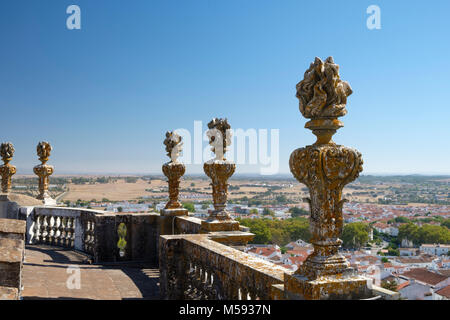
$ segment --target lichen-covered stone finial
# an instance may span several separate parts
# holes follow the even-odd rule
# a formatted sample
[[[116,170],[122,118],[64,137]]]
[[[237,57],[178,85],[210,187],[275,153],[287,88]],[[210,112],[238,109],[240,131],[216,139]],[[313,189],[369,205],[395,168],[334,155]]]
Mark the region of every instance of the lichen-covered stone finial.
[[[56,204],[55,200],[51,198],[48,192],[49,180],[49,176],[53,174],[54,170],[53,166],[46,164],[50,156],[50,153],[52,149],[51,145],[47,142],[43,141],[38,143],[37,148],[37,154],[39,157],[39,159],[42,163],[38,165],[33,168],[34,173],[39,177],[39,193],[36,199],[43,200],[45,204]]]
[[[182,141],[182,137],[176,133],[172,131],[168,131],[167,133],[166,131],[166,139],[164,140],[164,144],[166,147],[167,156],[170,157],[173,162],[177,162],[178,160],[179,155],[182,150],[183,143]]]
[[[231,130],[230,132],[231,127],[228,122],[226,118],[225,119],[219,118],[213,118],[208,124],[209,129],[207,133],[209,139],[209,143],[212,147],[211,150],[216,156],[216,160],[225,160],[224,155],[227,151],[227,147],[231,144]]]
[[[47,142],[45,141],[41,141],[43,142],[39,142],[37,146],[37,154],[39,158],[42,162],[43,163],[47,162],[49,157],[52,150],[52,149],[51,145]]]
[[[9,142],[5,142],[7,143],[2,143],[0,147],[0,154],[4,162],[8,161],[9,162],[13,156],[15,151],[13,144]]]
[[[15,151],[12,143],[8,142],[1,144],[0,149],[0,155],[4,163],[4,164],[0,166],[1,186],[1,191],[4,193],[9,193],[11,186],[11,178],[16,172],[16,167],[8,163],[11,161]]]
[[[315,119],[328,118],[335,118],[343,116],[347,113],[346,108],[347,97],[352,94],[352,90],[348,82],[340,80],[339,71],[339,66],[335,64],[333,58],[329,57],[323,62],[320,58],[316,57],[314,61],[304,75],[304,79],[298,83],[296,87],[297,91],[296,95],[300,102],[300,111],[305,118]]]

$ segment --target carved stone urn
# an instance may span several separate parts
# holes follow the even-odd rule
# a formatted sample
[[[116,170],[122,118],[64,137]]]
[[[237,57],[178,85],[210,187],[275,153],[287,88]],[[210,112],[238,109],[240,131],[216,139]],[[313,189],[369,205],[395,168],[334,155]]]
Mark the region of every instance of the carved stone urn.
[[[182,137],[174,132],[170,131],[166,133],[166,139],[163,141],[166,148],[167,155],[172,159],[161,167],[164,174],[168,179],[169,193],[169,200],[164,209],[161,210],[161,216],[175,216],[188,215],[188,211],[184,208],[178,199],[179,195],[180,178],[185,174],[185,165],[177,160],[178,158],[183,146]],[[167,234],[164,230],[162,234]]]
[[[53,174],[54,170],[53,166],[46,164],[49,158],[52,149],[51,145],[47,142],[44,141],[39,143],[37,146],[37,154],[41,163],[33,168],[34,173],[38,176],[39,180],[39,193],[36,199],[43,200],[45,204],[54,205],[56,204],[56,200],[52,199],[48,192],[49,176]]]
[[[1,186],[2,193],[9,193],[11,188],[11,178],[16,172],[16,167],[8,163],[11,161],[15,151],[13,144],[9,142],[5,143],[2,143],[0,147],[0,155],[4,163],[0,168],[0,173],[2,181]]]
[[[342,242],[343,220],[342,209],[346,200],[342,198],[342,191],[345,185],[356,179],[362,170],[363,161],[360,153],[354,149],[339,145],[332,141],[332,135],[344,124],[336,118],[346,114],[346,104],[347,98],[352,92],[349,83],[340,80],[339,73],[339,66],[334,63],[333,58],[329,57],[324,62],[317,57],[305,73],[304,78],[297,86],[297,96],[300,101],[300,110],[303,116],[312,120],[306,123],[305,127],[313,131],[318,140],[313,144],[296,150],[291,154],[289,162],[290,170],[296,179],[307,186],[311,197],[305,199],[310,205],[310,230],[312,235],[311,242],[315,250],[298,269],[293,276],[286,276],[285,281],[285,287],[292,298],[309,299],[348,299],[360,297],[367,293],[366,279],[358,276],[343,255],[338,252]]]
[[[235,173],[236,165],[232,162],[227,160],[224,156],[228,146],[231,144],[231,134],[229,129],[231,128],[226,119],[221,119],[215,118],[207,124],[209,129],[207,133],[210,141],[209,142],[216,157],[204,163],[204,173],[211,179],[212,193],[214,209],[209,211],[209,216],[207,220],[202,222],[202,231],[235,231],[239,230],[239,223],[231,218],[229,214],[226,210],[227,199],[228,195],[228,179]]]

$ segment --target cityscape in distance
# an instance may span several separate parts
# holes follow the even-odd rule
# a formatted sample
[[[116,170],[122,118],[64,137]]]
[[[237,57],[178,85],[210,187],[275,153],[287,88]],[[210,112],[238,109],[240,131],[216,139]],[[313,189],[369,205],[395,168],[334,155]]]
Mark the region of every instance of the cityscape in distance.
[[[362,175],[343,189],[343,198],[348,200],[343,209],[343,215],[345,223],[343,235],[343,253],[356,269],[379,283],[383,287],[400,292],[404,299],[433,299],[446,298],[448,289],[440,290],[450,275],[450,176],[400,175],[380,176]],[[295,271],[312,251],[309,241],[311,235],[308,229],[309,205],[302,200],[309,195],[308,187],[285,175],[262,177],[254,175],[241,175],[229,179],[228,212],[256,235],[253,241],[247,245],[245,251],[291,270]],[[50,193],[61,205],[114,212],[135,213],[158,212],[165,207],[168,190],[166,179],[163,175],[109,175],[86,175],[70,176],[54,175],[49,186]],[[192,216],[205,220],[208,216],[208,211],[213,209],[210,183],[205,175],[184,176],[181,182],[179,199]],[[34,197],[38,194],[37,178],[24,175],[14,178],[13,192]],[[436,288],[435,278],[442,279]]]

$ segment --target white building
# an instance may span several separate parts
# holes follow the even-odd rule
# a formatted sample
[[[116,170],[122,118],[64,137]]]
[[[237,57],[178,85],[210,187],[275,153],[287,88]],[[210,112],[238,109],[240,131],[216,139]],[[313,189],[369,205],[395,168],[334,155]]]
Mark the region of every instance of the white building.
[[[420,251],[428,254],[440,256],[443,255],[447,255],[450,249],[450,245],[440,244],[424,244],[420,246]]]
[[[434,299],[433,293],[437,292],[441,289],[447,287],[450,283],[450,277],[445,276],[440,274],[423,269],[419,269],[421,268],[411,270],[399,276],[399,278],[404,279],[410,283],[399,290],[402,297],[411,300],[430,300]]]

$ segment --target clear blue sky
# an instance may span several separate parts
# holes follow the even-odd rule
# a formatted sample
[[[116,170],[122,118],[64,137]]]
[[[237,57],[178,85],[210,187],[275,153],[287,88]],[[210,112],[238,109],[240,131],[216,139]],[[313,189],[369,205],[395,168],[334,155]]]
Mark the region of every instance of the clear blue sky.
[[[294,88],[315,56],[325,58],[331,54],[341,67],[341,78],[350,82],[354,92],[347,102],[348,115],[340,119],[346,124],[334,137],[337,143],[357,148],[363,154],[365,173],[450,173],[449,119],[450,65],[450,1],[384,1],[216,0],[162,1],[45,0],[35,1],[3,0],[0,5],[0,105],[1,109],[0,140],[14,142],[16,149],[14,163],[21,173],[29,173],[38,162],[34,149],[39,140],[49,140],[54,148],[50,163],[56,166],[56,173],[159,173],[161,164],[167,160],[162,142],[166,130],[180,128],[192,130],[194,120],[202,120],[204,125],[213,117],[227,117],[233,128],[280,128],[280,173],[287,173],[289,155],[294,149],[311,143],[315,140],[310,131],[303,128],[306,121],[300,114]],[[67,30],[66,25],[66,9],[72,3],[81,7],[82,30]],[[381,30],[368,30],[366,7],[376,3],[381,9]],[[201,172],[201,165],[188,167],[188,172]],[[244,173],[255,169],[241,167],[237,172]]]

